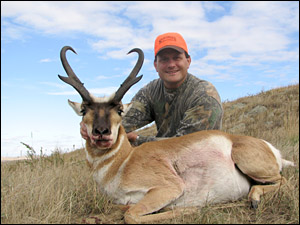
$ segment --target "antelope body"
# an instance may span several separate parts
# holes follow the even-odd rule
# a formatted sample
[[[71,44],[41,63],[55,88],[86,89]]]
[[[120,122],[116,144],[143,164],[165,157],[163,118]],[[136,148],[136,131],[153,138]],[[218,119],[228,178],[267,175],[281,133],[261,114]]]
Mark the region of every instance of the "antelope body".
[[[83,121],[87,128],[89,138],[86,142],[86,157],[88,164],[92,169],[94,178],[100,191],[110,197],[116,204],[129,205],[124,217],[126,223],[134,223],[149,222],[172,217],[181,213],[185,207],[198,206],[203,206],[208,203],[226,202],[236,200],[247,195],[253,207],[257,207],[261,195],[276,189],[286,181],[279,173],[284,166],[293,165],[293,162],[283,159],[279,151],[269,143],[263,140],[248,136],[233,135],[214,130],[197,132],[179,137],[171,138],[158,141],[145,143],[137,147],[132,147],[128,140],[127,135],[121,123],[123,117],[130,108],[132,104],[122,104],[121,99],[129,88],[140,80],[142,76],[136,77],[143,63],[143,52],[139,49],[133,49],[129,53],[136,52],[140,55],[138,61],[131,73],[115,94],[109,97],[99,98],[91,95],[76,76],[67,62],[65,55],[67,50],[75,52],[71,47],[67,46],[61,49],[61,57],[62,63],[69,77],[58,77],[72,86],[79,92],[83,100],[82,104],[69,101],[69,103],[78,115],[83,116]],[[166,207],[176,207],[175,210],[154,214],[150,214]],[[252,185],[252,181],[257,181],[260,185]]]

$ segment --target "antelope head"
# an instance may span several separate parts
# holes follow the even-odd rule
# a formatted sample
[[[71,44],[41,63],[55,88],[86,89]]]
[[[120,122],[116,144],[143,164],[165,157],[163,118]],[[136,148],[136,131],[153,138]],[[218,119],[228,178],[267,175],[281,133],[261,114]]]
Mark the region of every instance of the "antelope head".
[[[71,46],[64,46],[60,53],[62,64],[68,76],[69,77],[58,76],[61,80],[75,88],[82,98],[82,103],[78,103],[68,100],[69,104],[79,116],[82,116],[82,119],[87,128],[88,134],[93,145],[97,146],[98,149],[110,149],[116,141],[118,136],[119,128],[121,124],[122,118],[130,108],[132,104],[122,104],[121,100],[130,87],[139,81],[143,75],[136,77],[142,66],[144,59],[144,55],[142,49],[135,48],[127,53],[138,52],[138,60],[130,74],[121,85],[119,89],[109,97],[96,97],[89,93],[83,84],[75,74],[69,64],[66,58],[66,51],[70,50],[77,54]]]

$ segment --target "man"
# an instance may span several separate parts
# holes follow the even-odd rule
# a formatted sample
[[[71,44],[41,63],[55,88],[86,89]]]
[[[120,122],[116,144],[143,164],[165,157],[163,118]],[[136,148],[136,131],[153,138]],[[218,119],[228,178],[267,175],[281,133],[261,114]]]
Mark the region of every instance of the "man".
[[[154,66],[160,78],[153,81],[144,87],[136,94],[132,100],[133,105],[122,121],[129,140],[136,145],[169,137],[180,136],[202,130],[217,129],[221,129],[223,111],[220,97],[215,87],[209,82],[200,79],[188,73],[188,69],[191,62],[191,58],[188,53],[188,49],[185,41],[181,35],[177,33],[165,33],[157,37],[155,41],[154,51],[155,55]],[[133,131],[153,122],[154,120],[158,131],[156,136],[142,136],[138,135]],[[87,137],[84,125],[81,122],[81,135],[86,139]]]

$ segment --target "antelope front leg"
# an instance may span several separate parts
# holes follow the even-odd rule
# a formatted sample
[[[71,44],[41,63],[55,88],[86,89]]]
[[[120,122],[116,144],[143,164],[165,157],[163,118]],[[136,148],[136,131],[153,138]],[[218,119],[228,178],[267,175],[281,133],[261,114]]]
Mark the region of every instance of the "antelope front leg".
[[[140,223],[147,223],[158,220],[171,218],[174,216],[172,212],[167,212],[150,215],[147,214],[155,212],[159,210],[167,205],[182,195],[183,189],[182,185],[178,186],[172,187],[169,186],[163,187],[157,187],[150,190],[144,197],[144,198],[135,205],[134,205],[127,210],[124,216],[125,220],[125,223],[133,223],[131,224]]]

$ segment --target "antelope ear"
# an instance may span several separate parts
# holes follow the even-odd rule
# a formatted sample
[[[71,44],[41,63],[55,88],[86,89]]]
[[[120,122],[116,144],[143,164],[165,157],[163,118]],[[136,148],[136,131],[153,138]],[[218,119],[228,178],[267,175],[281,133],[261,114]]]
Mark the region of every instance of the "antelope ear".
[[[69,104],[73,109],[76,113],[77,115],[82,116],[83,116],[82,110],[81,107],[81,103],[73,102],[68,99],[68,102]]]
[[[123,112],[122,117],[124,117],[130,109],[132,107],[132,103],[128,103],[130,104],[123,104]]]

